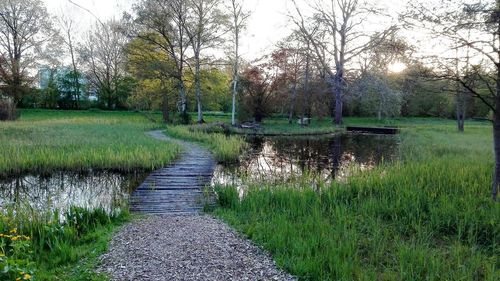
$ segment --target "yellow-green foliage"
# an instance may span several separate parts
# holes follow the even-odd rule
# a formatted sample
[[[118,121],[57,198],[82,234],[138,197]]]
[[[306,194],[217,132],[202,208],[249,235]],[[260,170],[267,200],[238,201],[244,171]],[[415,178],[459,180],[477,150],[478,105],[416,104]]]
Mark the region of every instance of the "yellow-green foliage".
[[[402,161],[380,167],[352,178],[346,183],[334,183],[318,193],[305,184],[301,189],[265,184],[252,187],[241,201],[235,189],[219,189],[219,207],[216,213],[272,253],[278,264],[303,280],[499,280],[500,272],[498,261],[500,237],[500,205],[490,200],[490,185],[493,166],[491,132],[491,124],[469,123],[464,134],[457,133],[452,122],[442,121],[437,124],[404,124],[402,139]]]
[[[209,148],[219,162],[233,162],[237,161],[246,144],[242,137],[236,136],[227,136],[221,133],[206,133],[200,130],[190,129],[189,127],[181,126],[172,126],[167,129],[167,134],[173,137],[201,143]]]
[[[150,122],[139,113],[100,112],[40,111],[24,111],[18,121],[0,123],[0,175],[9,175],[27,172],[48,172],[58,169],[80,170],[85,169],[109,169],[125,171],[133,169],[151,169],[165,165],[175,158],[181,148],[173,144],[155,140],[144,133],[149,130],[155,129],[156,125]]]

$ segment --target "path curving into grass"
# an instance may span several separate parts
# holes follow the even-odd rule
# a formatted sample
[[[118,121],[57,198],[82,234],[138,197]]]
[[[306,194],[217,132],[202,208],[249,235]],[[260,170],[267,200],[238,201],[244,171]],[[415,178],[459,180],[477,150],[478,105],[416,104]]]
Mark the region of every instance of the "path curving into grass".
[[[210,216],[201,214],[202,202],[195,198],[202,195],[202,185],[209,183],[215,164],[213,157],[207,150],[191,143],[172,139],[164,135],[162,131],[154,131],[147,133],[154,138],[179,144],[185,148],[179,159],[169,166],[153,172],[132,196],[132,211],[146,213],[145,217],[134,221],[120,230],[111,241],[109,251],[101,257],[101,264],[97,272],[105,273],[113,280],[276,280],[296,280],[294,277],[277,268],[269,254],[253,244],[221,221]]]

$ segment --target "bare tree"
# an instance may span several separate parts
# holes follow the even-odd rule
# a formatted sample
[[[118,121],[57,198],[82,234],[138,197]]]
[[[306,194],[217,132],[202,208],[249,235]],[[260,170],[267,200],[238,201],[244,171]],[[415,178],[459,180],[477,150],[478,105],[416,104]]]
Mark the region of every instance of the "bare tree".
[[[161,50],[166,53],[173,62],[175,66],[175,73],[172,73],[172,77],[177,81],[177,88],[179,92],[179,112],[184,123],[188,123],[186,86],[185,85],[184,74],[186,66],[187,56],[187,52],[190,45],[190,39],[186,31],[187,18],[188,14],[188,8],[186,0],[141,0],[134,8],[136,14],[135,23],[140,28],[136,32],[136,36],[155,45]]]
[[[75,32],[76,24],[73,18],[63,15],[58,18],[60,26],[62,29],[64,42],[68,49],[71,60],[72,72],[70,76],[72,83],[73,97],[77,110],[79,107],[80,95],[81,91],[80,78],[80,72],[79,74],[76,58],[76,53],[74,33]]]
[[[224,30],[220,27],[224,26],[225,16],[220,9],[221,0],[190,0],[188,3],[190,12],[188,17],[188,21],[185,26],[187,35],[188,35],[194,56],[194,63],[195,89],[195,93],[197,105],[197,111],[198,113],[197,120],[198,124],[203,122],[201,83],[201,54],[204,49],[216,47],[221,41],[221,37],[224,33]]]
[[[105,103],[108,109],[115,109],[119,98],[120,84],[124,74],[125,53],[124,48],[128,41],[121,31],[119,22],[112,20],[105,23],[95,25],[93,29],[87,35],[87,37],[80,50],[80,55],[87,69],[90,80],[94,87],[98,90],[100,100]]]
[[[234,43],[233,41],[234,47],[233,70],[232,93],[232,112],[231,123],[233,126],[236,125],[236,101],[238,88],[239,76],[240,44],[240,38],[242,30],[246,27],[246,22],[250,15],[251,14],[243,9],[243,1],[239,0],[230,0],[230,7],[231,27]]]
[[[40,58],[42,52],[53,32],[51,25],[51,20],[42,1],[38,0],[1,0],[0,6],[0,80],[3,84],[4,92],[13,98],[16,104],[21,98],[28,79],[28,70],[34,66]]]
[[[498,196],[498,190],[500,183],[500,0],[479,1],[475,2],[460,0],[462,1],[441,0],[436,6],[421,2],[413,3],[406,17],[409,24],[421,32],[426,31],[433,34],[431,38],[439,40],[440,44],[444,41],[451,42],[448,51],[435,56],[432,62],[442,67],[442,71],[439,75],[457,83],[489,107],[493,113],[493,129],[495,162],[494,175],[492,183],[492,199],[496,201]],[[465,62],[467,68],[473,58],[477,64],[485,65],[492,74],[493,80],[479,71],[475,74],[486,86],[487,92],[480,91],[471,85],[467,75],[462,75],[455,61],[457,56],[461,57]],[[453,57],[453,53],[459,54]],[[448,61],[452,63],[442,63]]]
[[[332,104],[331,113],[336,124],[342,124],[343,97],[346,85],[345,77],[346,69],[346,65],[377,44],[394,31],[394,28],[388,28],[387,30],[373,34],[369,34],[361,29],[366,20],[367,16],[373,13],[374,10],[364,9],[358,0],[340,0],[318,1],[314,2],[311,7],[314,11],[314,15],[307,19],[296,0],[291,0],[294,4],[295,12],[291,13],[290,17],[304,37],[310,44],[317,61],[326,73],[328,81],[332,89]],[[333,60],[333,67],[329,61]]]

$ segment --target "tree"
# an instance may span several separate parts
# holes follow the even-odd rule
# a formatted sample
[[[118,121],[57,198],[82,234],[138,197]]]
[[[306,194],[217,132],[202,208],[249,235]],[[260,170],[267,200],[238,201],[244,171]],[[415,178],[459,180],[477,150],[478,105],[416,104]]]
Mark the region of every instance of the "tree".
[[[81,74],[78,69],[76,59],[76,53],[74,33],[75,31],[75,21],[71,18],[63,15],[59,17],[59,23],[62,29],[64,37],[64,42],[68,49],[70,55],[71,61],[72,70],[69,78],[72,79],[65,81],[70,83],[69,88],[73,91],[72,95],[73,95],[72,99],[74,102],[76,108],[79,109],[80,105],[79,105],[81,90],[80,80],[81,78]]]
[[[174,63],[167,54],[150,41],[143,40],[138,37],[129,43],[126,48],[127,58],[127,71],[137,78],[139,84],[133,96],[135,105],[140,105],[140,109],[152,109],[155,99],[159,99],[163,116],[163,121],[168,124],[171,121],[170,116],[170,110],[171,98],[168,94],[175,89],[175,82],[172,78],[172,73],[176,73],[176,67]],[[158,38],[154,41],[160,42],[162,38]]]
[[[46,47],[48,41],[54,33],[51,24],[51,20],[42,1],[38,0],[1,0],[0,6],[0,80],[3,84],[3,91],[13,99],[15,104],[19,102],[24,92],[29,81],[29,71],[40,58],[41,51]]]
[[[119,22],[112,20],[102,24],[96,24],[93,29],[88,33],[85,41],[80,50],[80,55],[87,69],[89,79],[93,86],[97,90],[100,102],[105,104],[106,108],[111,109],[124,105],[118,101],[123,100],[122,95],[128,95],[120,83],[128,84],[128,82],[125,76],[124,68],[125,58],[124,48],[128,41],[120,29],[121,27]]]
[[[391,88],[387,80],[387,76],[382,76],[370,71],[363,71],[360,76],[352,83],[351,90],[352,94],[351,95],[356,101],[359,106],[357,114],[361,115],[376,116],[380,120],[384,117],[392,117],[399,116],[401,113],[402,98],[401,93]]]
[[[376,101],[376,105],[372,105],[377,117],[380,121],[384,116],[395,116],[399,115],[398,109],[401,105],[399,93],[391,88],[388,81],[389,75],[389,66],[393,63],[404,61],[409,61],[409,53],[412,49],[405,40],[396,36],[396,34],[392,34],[385,38],[381,39],[377,45],[367,51],[362,61],[361,70],[361,75],[358,80],[358,86],[359,93],[370,93],[365,91],[371,88],[377,97],[371,95],[370,99]]]
[[[214,47],[220,43],[221,43],[221,35],[224,33],[222,27],[226,18],[219,7],[221,0],[190,0],[188,3],[190,12],[188,14],[188,21],[185,26],[193,52],[195,69],[194,74],[195,92],[198,116],[197,117],[197,123],[203,123],[202,101],[201,68],[201,53],[204,49]]]
[[[273,96],[272,85],[272,80],[269,74],[267,74],[263,68],[254,66],[247,69],[243,72],[241,79],[241,86],[243,90],[242,101],[242,108],[239,110],[245,111],[248,115],[252,116],[255,122],[260,123],[264,118],[269,116],[271,112],[271,104]]]
[[[236,125],[236,102],[238,89],[239,75],[239,68],[240,52],[239,54],[240,40],[241,33],[246,25],[247,20],[250,15],[251,14],[243,9],[243,2],[239,0],[230,0],[230,7],[231,27],[234,47],[233,70],[232,93],[232,112],[231,123],[233,126]]]
[[[414,3],[410,8],[409,15],[411,27],[437,35],[432,38],[451,43],[448,51],[435,56],[433,62],[441,66],[443,70],[440,75],[459,84],[471,94],[487,105],[493,113],[493,130],[495,165],[492,183],[492,199],[496,202],[498,195],[498,190],[500,183],[500,0],[495,0],[472,2],[463,0],[457,1],[441,0],[439,5],[429,5],[429,3]],[[476,73],[488,90],[487,92],[480,91],[471,85],[467,79],[468,75],[461,75],[448,64],[438,63],[442,60],[446,61],[453,57],[450,53],[456,53],[465,59],[466,64],[471,64],[471,58],[487,66],[493,75],[493,79],[486,78],[480,73]]]
[[[187,51],[190,45],[190,39],[186,32],[186,28],[188,12],[188,3],[184,0],[143,0],[134,6],[136,17],[134,21],[138,28],[136,32],[137,37],[149,42],[154,45],[167,54],[169,59],[174,63],[174,71],[170,74],[176,81],[178,91],[180,100],[179,105],[179,110],[183,123],[189,123],[189,118],[187,111],[187,98],[186,87],[184,79],[187,57]]]
[[[294,33],[278,44],[278,49],[271,54],[271,65],[273,65],[277,74],[277,87],[282,89],[288,95],[288,120],[290,124],[292,123],[296,109],[296,104],[301,80],[305,71],[304,66],[305,64],[307,67],[307,49],[299,36],[295,33]]]
[[[366,31],[362,30],[362,26],[369,14],[373,14],[373,10],[364,9],[358,0],[341,0],[317,1],[310,6],[314,11],[313,17],[307,19],[304,15],[296,0],[293,0],[295,11],[290,17],[306,41],[310,43],[312,49],[317,61],[325,73],[332,90],[332,104],[331,113],[335,123],[339,125],[342,121],[343,99],[346,85],[345,74],[347,65],[356,59],[363,53],[375,46],[395,30],[391,27],[384,31],[369,35]],[[334,62],[334,67],[330,63],[331,58]]]

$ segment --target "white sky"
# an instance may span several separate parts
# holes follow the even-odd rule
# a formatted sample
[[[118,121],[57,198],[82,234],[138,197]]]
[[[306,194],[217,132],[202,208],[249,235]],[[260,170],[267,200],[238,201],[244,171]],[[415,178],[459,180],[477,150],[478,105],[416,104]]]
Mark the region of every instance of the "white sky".
[[[251,11],[252,15],[248,21],[247,29],[242,39],[242,54],[245,59],[252,60],[262,55],[272,49],[277,42],[289,34],[293,24],[289,23],[286,15],[288,10],[293,8],[291,0],[243,0],[247,10]],[[72,1],[88,9],[103,21],[114,17],[117,18],[121,17],[122,13],[130,9],[135,0],[74,0]],[[43,0],[47,5],[48,11],[54,15],[59,15],[63,13],[74,18],[79,24],[81,34],[96,20],[90,14],[69,4],[68,0]],[[377,7],[387,9],[390,13],[395,15],[397,11],[401,11],[404,7],[405,0],[368,0],[373,3],[376,3]]]

